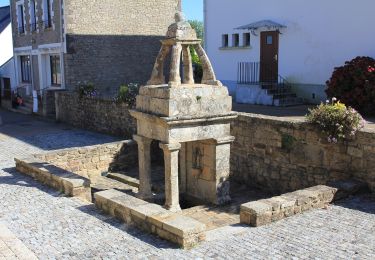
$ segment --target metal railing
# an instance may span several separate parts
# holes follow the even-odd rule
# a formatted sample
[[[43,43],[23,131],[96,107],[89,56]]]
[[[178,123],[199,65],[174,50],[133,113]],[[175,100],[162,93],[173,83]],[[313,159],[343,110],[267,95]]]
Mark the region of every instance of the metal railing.
[[[259,62],[238,62],[237,79],[237,84],[260,85],[265,85],[270,84],[281,87],[286,86],[290,86],[286,79],[279,75],[277,71],[275,71],[266,64]]]

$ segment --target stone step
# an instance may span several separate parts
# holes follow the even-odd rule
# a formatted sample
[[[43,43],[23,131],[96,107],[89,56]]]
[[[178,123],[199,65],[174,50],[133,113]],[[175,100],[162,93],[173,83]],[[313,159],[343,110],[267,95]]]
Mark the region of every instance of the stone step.
[[[278,98],[274,100],[274,105],[277,106],[286,107],[290,106],[294,106],[303,105],[304,103],[303,99],[302,98],[294,97],[289,97],[287,98]]]
[[[128,176],[122,173],[113,173],[111,172],[107,174],[106,177],[120,182],[131,186],[137,188],[139,188],[139,180],[135,178]],[[164,185],[158,184],[160,185],[152,185],[152,191],[159,193],[164,192],[165,188]]]

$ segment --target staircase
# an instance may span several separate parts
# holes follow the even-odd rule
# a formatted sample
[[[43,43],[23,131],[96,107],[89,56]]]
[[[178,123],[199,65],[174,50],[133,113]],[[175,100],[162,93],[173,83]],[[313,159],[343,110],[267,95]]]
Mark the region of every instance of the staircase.
[[[10,110],[17,113],[21,113],[24,114],[29,115],[33,113],[33,100],[32,96],[22,96],[24,104],[23,106],[19,106],[16,108],[11,108]]]
[[[266,90],[266,94],[272,97],[274,107],[275,106],[279,106],[283,107],[300,105],[304,104],[304,100],[302,98],[298,98],[296,94],[292,91],[292,88],[290,84],[280,83],[269,83],[267,84],[263,83],[260,85],[262,89]]]
[[[257,95],[257,100],[256,104],[279,106],[284,106],[282,107],[300,105],[304,104],[304,100],[302,98],[298,98],[296,94],[292,90],[292,85],[281,76],[276,73],[274,73],[264,66],[259,62],[240,62],[238,65],[238,69],[237,90],[247,88],[249,89],[236,94],[241,95],[249,93]],[[238,98],[243,100],[243,97]]]

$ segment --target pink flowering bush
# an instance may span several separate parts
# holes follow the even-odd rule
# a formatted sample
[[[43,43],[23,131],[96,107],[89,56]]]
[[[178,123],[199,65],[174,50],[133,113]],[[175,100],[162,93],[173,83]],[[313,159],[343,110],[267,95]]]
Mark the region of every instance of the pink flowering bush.
[[[315,108],[310,110],[307,116],[307,120],[311,123],[319,126],[327,137],[328,142],[332,143],[336,143],[340,140],[342,140],[354,137],[357,131],[358,131],[364,127],[365,121],[362,117],[356,110],[351,107],[348,107],[344,104],[339,101],[338,102],[336,98],[332,98],[331,102],[327,100],[326,104],[321,104]]]

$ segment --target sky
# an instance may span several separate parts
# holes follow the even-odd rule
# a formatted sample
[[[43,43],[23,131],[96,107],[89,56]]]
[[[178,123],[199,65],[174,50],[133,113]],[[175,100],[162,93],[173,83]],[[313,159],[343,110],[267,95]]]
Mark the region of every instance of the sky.
[[[9,5],[9,0],[0,0],[0,7],[3,6]]]
[[[182,0],[183,2],[183,10],[186,16],[189,20],[199,20],[203,21],[203,0]],[[4,6],[9,4],[9,0],[0,0],[0,6]]]
[[[183,11],[188,19],[191,20],[198,20],[203,21],[203,0],[182,0],[182,5]]]

